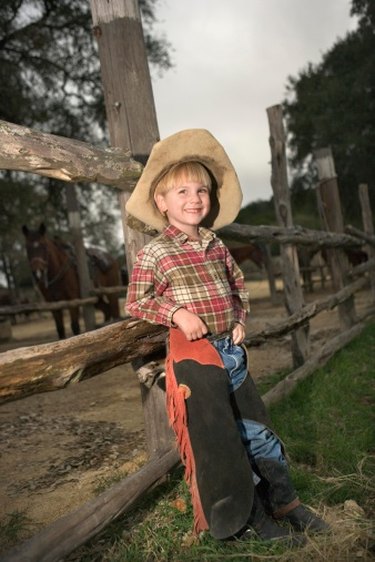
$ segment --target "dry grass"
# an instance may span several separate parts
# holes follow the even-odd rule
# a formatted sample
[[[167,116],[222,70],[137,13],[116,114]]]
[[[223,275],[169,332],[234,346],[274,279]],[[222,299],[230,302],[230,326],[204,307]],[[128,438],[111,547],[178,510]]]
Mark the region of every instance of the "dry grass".
[[[276,553],[260,553],[257,542],[248,543],[236,551],[231,553],[206,555],[199,560],[214,560],[232,560],[236,562],[244,561],[259,562],[263,561],[292,562],[347,562],[375,560],[374,539],[374,523],[364,517],[363,511],[354,501],[348,500],[344,505],[332,507],[322,506],[314,511],[331,525],[332,532],[324,535],[310,535],[306,533],[307,542],[304,547]],[[179,556],[179,560],[189,560]]]

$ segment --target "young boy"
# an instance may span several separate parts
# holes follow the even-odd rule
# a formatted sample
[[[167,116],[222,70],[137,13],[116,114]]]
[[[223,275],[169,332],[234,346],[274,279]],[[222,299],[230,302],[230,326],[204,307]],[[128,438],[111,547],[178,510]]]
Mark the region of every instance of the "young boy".
[[[328,526],[300,503],[290,480],[282,444],[273,431],[263,403],[248,372],[246,350],[241,344],[245,337],[245,322],[249,307],[248,294],[245,288],[243,274],[214,230],[233,222],[240,209],[242,194],[235,171],[224,149],[207,130],[193,129],[180,132],[156,143],[141,177],[127,204],[128,213],[162,233],[140,250],[132,273],[127,295],[127,310],[133,316],[170,327],[166,365],[167,405],[169,418],[175,432],[192,497],[196,532],[208,529],[214,538],[223,539],[256,535],[265,540],[286,540],[291,544],[303,545],[304,537],[276,524],[274,518],[286,520],[297,530],[326,531]]]

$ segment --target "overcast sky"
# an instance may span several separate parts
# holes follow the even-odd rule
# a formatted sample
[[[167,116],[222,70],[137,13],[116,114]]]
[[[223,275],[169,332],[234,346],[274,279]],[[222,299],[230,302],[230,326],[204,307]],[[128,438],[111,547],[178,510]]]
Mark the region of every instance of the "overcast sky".
[[[175,67],[161,78],[153,77],[153,88],[161,139],[184,128],[205,128],[211,131],[224,146],[236,169],[244,192],[244,204],[260,199],[268,200],[272,193],[270,182],[270,151],[268,141],[269,133],[266,108],[281,103],[285,96],[288,75],[296,76],[309,62],[320,63],[323,54],[350,30],[356,27],[355,19],[350,17],[350,0],[161,0],[156,12],[160,22],[156,29],[164,33],[173,47],[172,57]]]

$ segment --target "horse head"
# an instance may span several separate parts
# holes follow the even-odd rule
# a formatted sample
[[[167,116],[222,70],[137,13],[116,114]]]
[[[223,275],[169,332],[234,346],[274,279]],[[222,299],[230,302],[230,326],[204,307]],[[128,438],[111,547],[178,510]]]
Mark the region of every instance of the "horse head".
[[[40,283],[44,282],[46,287],[48,284],[48,241],[45,235],[47,229],[42,222],[37,230],[31,230],[25,225],[22,226],[22,231],[25,237],[26,249],[27,255],[34,278]]]
[[[264,257],[262,249],[258,245],[251,243],[240,247],[229,248],[230,253],[238,265],[240,265],[245,261],[249,259],[250,260],[261,269],[264,264]]]

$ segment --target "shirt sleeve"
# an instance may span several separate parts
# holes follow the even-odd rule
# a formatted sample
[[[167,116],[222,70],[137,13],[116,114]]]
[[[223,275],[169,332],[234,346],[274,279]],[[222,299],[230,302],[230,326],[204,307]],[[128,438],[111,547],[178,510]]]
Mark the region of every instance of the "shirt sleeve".
[[[125,308],[128,313],[132,316],[143,319],[153,324],[158,324],[170,327],[173,325],[172,319],[173,315],[181,306],[166,298],[162,295],[169,283],[158,265],[158,261],[151,248],[146,245],[138,254],[131,276],[127,294],[127,298]]]
[[[228,279],[231,289],[233,302],[234,318],[235,321],[245,326],[247,314],[249,313],[250,309],[249,298],[249,294],[245,286],[244,276],[241,270],[231,255],[228,249],[225,247],[225,252],[226,266],[228,274]]]

